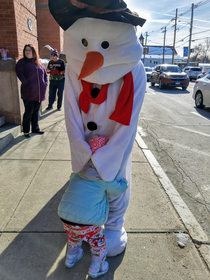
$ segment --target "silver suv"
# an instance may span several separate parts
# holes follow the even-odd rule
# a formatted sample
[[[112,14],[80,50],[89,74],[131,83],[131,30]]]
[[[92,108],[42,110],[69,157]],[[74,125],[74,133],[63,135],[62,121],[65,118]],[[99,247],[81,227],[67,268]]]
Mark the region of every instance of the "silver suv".
[[[203,68],[199,67],[188,66],[184,68],[183,71],[188,75],[190,80],[194,79],[196,80],[198,75],[201,73],[202,73],[202,69]]]

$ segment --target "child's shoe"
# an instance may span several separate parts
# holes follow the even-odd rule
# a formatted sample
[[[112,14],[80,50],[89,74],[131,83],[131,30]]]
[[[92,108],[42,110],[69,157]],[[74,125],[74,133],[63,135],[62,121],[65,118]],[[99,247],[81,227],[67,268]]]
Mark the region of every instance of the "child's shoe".
[[[70,268],[74,266],[77,261],[78,261],[82,258],[83,254],[83,248],[82,250],[81,245],[75,248],[73,248],[68,245],[67,246],[67,250],[66,259],[65,263],[66,267]]]
[[[109,265],[108,262],[105,261],[106,257],[106,252],[103,257],[99,256],[98,256],[91,254],[91,263],[88,271],[88,275],[93,278],[96,278],[100,276],[105,274],[108,270],[109,269]]]

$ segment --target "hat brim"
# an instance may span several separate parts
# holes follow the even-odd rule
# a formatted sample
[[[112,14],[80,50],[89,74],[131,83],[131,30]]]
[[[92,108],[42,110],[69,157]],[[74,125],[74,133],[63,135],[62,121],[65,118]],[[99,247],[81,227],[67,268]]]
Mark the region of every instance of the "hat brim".
[[[49,0],[49,3],[48,3],[50,11],[52,15],[61,28],[65,31],[66,30],[75,22],[79,19],[87,17],[92,18],[96,18],[104,20],[122,22],[134,25],[135,26],[143,26],[146,20],[142,18],[139,17],[136,13],[132,13],[127,7],[126,10],[119,12],[112,12],[103,14],[99,14],[92,11],[86,8],[81,9],[74,6],[73,6],[69,0],[59,0],[58,2],[55,0]]]

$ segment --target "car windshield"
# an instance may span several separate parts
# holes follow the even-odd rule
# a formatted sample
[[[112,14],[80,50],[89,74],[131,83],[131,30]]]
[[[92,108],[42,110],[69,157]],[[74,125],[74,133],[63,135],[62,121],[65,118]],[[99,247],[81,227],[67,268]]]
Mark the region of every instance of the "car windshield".
[[[152,72],[152,68],[147,67],[147,69],[145,66],[145,71],[148,72]]]
[[[182,72],[180,68],[177,66],[162,66],[162,71],[167,72],[181,73]]]

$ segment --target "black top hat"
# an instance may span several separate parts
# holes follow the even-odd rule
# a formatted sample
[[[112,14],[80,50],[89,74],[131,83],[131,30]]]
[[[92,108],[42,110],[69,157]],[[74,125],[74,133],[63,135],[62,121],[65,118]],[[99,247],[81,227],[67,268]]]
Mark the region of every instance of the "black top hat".
[[[142,27],[146,20],[139,17],[137,13],[132,13],[127,7],[126,3],[122,0],[48,0],[49,8],[51,13],[59,25],[63,30],[67,30],[75,21],[81,18],[89,17],[92,18],[96,18],[105,20],[122,22],[131,24],[135,26],[140,25]]]

